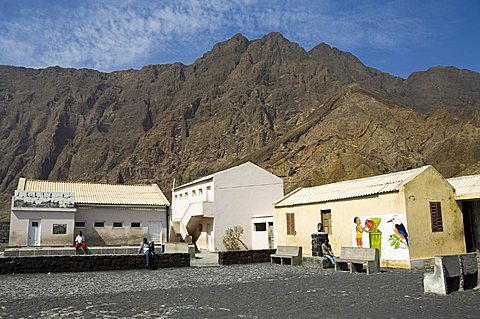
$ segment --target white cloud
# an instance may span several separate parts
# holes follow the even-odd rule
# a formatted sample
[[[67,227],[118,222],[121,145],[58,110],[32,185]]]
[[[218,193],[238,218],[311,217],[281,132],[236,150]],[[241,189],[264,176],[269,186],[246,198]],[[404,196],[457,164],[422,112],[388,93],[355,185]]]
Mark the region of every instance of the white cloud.
[[[57,65],[68,67],[87,67],[107,71],[135,66],[149,61],[152,56],[162,56],[162,52],[173,52],[187,44],[193,49],[209,47],[214,43],[237,32],[241,32],[251,37],[258,37],[270,31],[281,31],[290,39],[308,47],[323,41],[345,49],[364,47],[394,49],[413,41],[422,42],[427,34],[421,21],[411,17],[398,15],[398,9],[391,3],[380,5],[373,3],[338,9],[335,1],[307,2],[245,1],[214,0],[210,1],[189,0],[156,2],[136,1],[86,1],[77,3],[78,7],[70,8],[57,6],[40,10],[24,10],[21,16],[0,22],[0,27],[5,31],[0,34],[0,63],[38,67]]]

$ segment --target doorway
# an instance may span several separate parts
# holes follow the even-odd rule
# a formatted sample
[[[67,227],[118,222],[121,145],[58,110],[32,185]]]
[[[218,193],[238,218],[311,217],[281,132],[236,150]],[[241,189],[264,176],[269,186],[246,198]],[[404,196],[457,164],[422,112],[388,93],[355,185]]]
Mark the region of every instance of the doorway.
[[[269,249],[273,249],[274,247],[274,231],[273,222],[268,222],[268,245]]]
[[[40,244],[40,220],[36,219],[38,220],[30,220],[29,222],[28,241],[28,246],[39,246]]]
[[[477,235],[476,228],[476,220],[474,212],[474,201],[462,201],[461,204],[463,216],[464,232],[465,236],[466,252],[476,252],[478,247]]]
[[[150,241],[154,241],[156,243],[162,244],[162,223],[160,222],[149,222],[148,227],[148,233],[149,239]]]
[[[207,249],[210,251],[214,251],[214,248],[212,234],[212,224],[207,224],[207,243]]]

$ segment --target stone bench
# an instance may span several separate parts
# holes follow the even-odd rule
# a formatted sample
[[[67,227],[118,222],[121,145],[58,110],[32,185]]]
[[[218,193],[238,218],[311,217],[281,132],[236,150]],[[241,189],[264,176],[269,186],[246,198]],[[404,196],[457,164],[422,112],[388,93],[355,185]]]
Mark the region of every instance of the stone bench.
[[[380,271],[380,261],[378,249],[374,248],[341,247],[340,258],[336,258],[335,267],[335,271],[343,270],[352,272],[362,272],[365,267],[366,273],[369,274],[376,273]]]
[[[302,265],[302,247],[298,246],[278,246],[275,254],[270,255],[271,263],[286,265],[284,264],[296,266]]]
[[[441,295],[445,295],[461,289],[466,290],[476,288],[478,281],[478,272],[477,253],[469,253],[465,254],[442,256],[435,257],[434,272],[424,274],[424,293],[432,293]]]

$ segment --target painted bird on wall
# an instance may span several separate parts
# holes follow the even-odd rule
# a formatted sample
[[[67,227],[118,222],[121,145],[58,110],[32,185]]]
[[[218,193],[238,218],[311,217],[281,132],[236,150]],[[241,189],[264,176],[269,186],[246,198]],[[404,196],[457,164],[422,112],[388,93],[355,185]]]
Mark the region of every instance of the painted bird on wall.
[[[393,228],[395,233],[403,239],[407,245],[408,247],[408,235],[407,231],[405,227],[401,221],[399,216],[398,215],[394,215],[391,220],[386,221],[388,222],[392,222],[393,224]]]

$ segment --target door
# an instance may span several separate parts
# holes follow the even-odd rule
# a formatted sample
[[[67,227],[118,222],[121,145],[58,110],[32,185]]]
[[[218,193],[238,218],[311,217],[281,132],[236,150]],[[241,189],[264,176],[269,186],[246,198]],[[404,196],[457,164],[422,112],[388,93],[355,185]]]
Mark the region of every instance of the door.
[[[162,223],[160,222],[149,222],[148,229],[148,236],[150,241],[154,241],[156,243],[162,244]]]
[[[212,224],[207,224],[207,249],[210,251],[214,251],[214,248],[212,234]]]
[[[40,242],[40,220],[30,220],[29,222],[28,241],[28,246],[39,246]]]
[[[473,215],[473,202],[469,201],[462,201],[462,208],[463,218],[464,230],[466,249],[467,252],[475,252],[477,249],[476,245],[477,241],[476,239],[475,224],[475,219]]]
[[[268,222],[268,245],[269,249],[273,249],[274,247],[274,233],[273,222]]]

